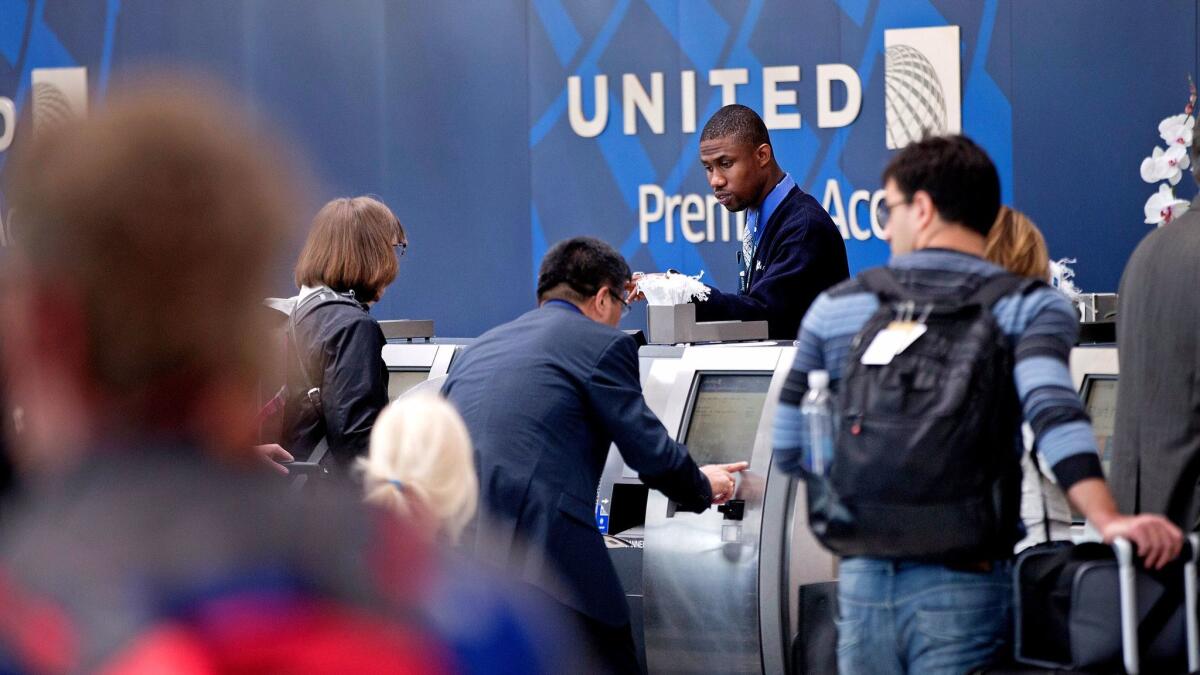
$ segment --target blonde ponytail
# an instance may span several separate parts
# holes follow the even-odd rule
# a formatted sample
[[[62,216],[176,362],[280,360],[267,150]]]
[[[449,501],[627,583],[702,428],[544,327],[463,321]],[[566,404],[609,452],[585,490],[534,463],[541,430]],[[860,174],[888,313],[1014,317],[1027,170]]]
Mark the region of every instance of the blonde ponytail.
[[[476,511],[478,500],[478,482],[473,462],[473,452],[468,433],[459,415],[448,402],[436,395],[418,395],[400,399],[388,405],[376,420],[371,438],[369,455],[358,460],[366,501],[392,511],[402,518],[432,518],[435,522],[425,523],[443,532],[451,542],[457,542],[463,530]]]

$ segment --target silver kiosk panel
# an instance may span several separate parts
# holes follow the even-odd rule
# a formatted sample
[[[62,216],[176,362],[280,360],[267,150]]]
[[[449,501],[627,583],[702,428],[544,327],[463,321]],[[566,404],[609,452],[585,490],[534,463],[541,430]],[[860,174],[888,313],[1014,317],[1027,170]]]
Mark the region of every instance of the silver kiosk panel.
[[[1118,355],[1116,346],[1098,346],[1075,347],[1070,354],[1070,369],[1073,382],[1091,419],[1105,475],[1108,476],[1112,458],[1113,439],[1115,426],[1119,368]]]
[[[457,351],[463,348],[463,344],[405,343],[387,343],[382,349],[382,356],[388,371],[388,399],[394,400],[414,386],[428,379],[446,374]]]
[[[1072,381],[1082,400],[1086,411],[1091,419],[1104,473],[1107,478],[1111,467],[1119,369],[1117,346],[1109,345],[1073,347],[1069,358]],[[1077,541],[1098,540],[1099,535],[1090,524],[1085,524],[1083,516],[1072,508],[1072,538]]]
[[[662,419],[669,430],[687,445],[698,464],[750,461],[750,468],[741,475],[732,508],[696,514],[676,510],[659,492],[648,495],[644,543],[645,641],[648,670],[652,673],[786,673],[790,639],[797,629],[797,584],[830,581],[834,578],[833,557],[818,546],[808,531],[802,486],[772,466],[771,427],[780,390],[791,365],[795,348],[763,345],[717,345],[686,348]]]

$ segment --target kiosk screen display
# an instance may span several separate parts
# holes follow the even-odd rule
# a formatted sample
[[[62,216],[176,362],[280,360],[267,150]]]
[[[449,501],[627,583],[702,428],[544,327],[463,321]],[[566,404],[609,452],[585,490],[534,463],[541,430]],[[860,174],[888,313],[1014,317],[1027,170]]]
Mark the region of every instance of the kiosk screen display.
[[[733,374],[701,373],[698,378],[689,417],[685,425],[686,433],[683,440],[696,464],[726,463],[749,460],[752,454],[754,441],[772,377],[772,373],[750,374]]]
[[[1087,412],[1090,416],[1105,475],[1109,475],[1112,458],[1112,450],[1115,421],[1118,381],[1116,376],[1110,375],[1099,376],[1087,375],[1082,384],[1084,404]]]
[[[402,394],[418,384],[428,379],[429,372],[425,370],[390,370],[388,374],[388,396],[389,400],[394,400]]]

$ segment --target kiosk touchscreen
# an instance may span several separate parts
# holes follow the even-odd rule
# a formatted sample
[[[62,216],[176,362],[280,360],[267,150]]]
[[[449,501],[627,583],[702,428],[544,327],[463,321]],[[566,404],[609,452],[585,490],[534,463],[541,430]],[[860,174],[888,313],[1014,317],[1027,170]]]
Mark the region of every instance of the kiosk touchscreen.
[[[681,442],[686,444],[693,459],[700,465],[749,461],[759,423],[772,377],[771,373],[738,374],[732,373],[700,373]]]

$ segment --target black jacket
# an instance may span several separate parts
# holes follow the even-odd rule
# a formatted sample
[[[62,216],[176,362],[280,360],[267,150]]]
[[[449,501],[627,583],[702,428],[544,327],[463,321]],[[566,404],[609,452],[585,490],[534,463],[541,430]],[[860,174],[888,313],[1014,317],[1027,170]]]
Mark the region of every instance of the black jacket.
[[[625,461],[649,488],[660,490],[687,511],[703,512],[711,502],[710,484],[682,445],[674,441],[645,403],[639,381],[636,343],[628,334],[589,319],[572,308],[550,303],[485,333],[455,361],[442,391],[463,416],[475,448],[483,511],[487,519],[474,545],[479,558],[507,565],[560,602],[596,620],[618,627],[630,621],[627,604],[595,519],[596,490],[611,443],[615,443]]]
[[[797,187],[793,187],[775,210],[765,225],[753,258],[747,293],[725,293],[713,288],[708,300],[697,304],[696,315],[698,321],[736,320],[767,320],[770,339],[794,340],[797,336],[801,319],[815,298],[824,290],[848,278],[849,274],[845,244],[838,229],[820,203]]]
[[[284,409],[282,445],[299,461],[307,459],[322,437],[329,436],[329,455],[321,463],[346,467],[358,456],[366,453],[375,418],[388,402],[387,386],[388,378],[381,350],[386,342],[379,325],[368,313],[366,306],[356,302],[339,301],[322,304],[305,313],[302,302],[295,328],[297,349],[315,386],[320,388],[321,409],[320,414],[304,400],[309,385],[289,341],[287,368],[288,397]]]

